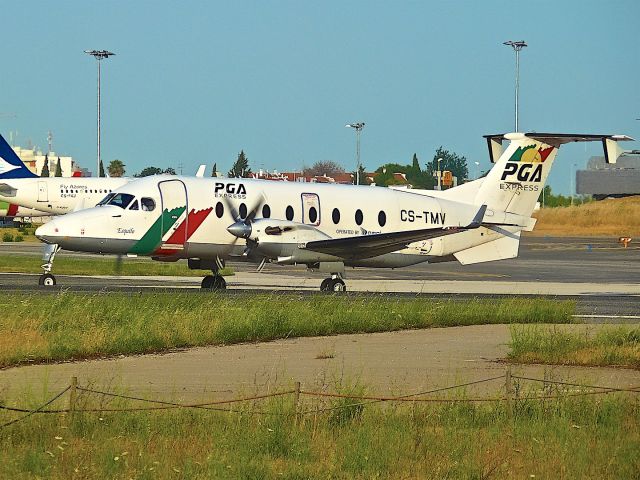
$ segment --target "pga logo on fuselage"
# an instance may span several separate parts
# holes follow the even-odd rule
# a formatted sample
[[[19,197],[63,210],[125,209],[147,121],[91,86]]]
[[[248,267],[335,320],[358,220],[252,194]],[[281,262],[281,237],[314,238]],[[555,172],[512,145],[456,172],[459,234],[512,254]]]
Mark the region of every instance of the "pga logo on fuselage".
[[[242,184],[216,182],[214,189],[214,196],[218,198],[226,197],[227,198],[242,199],[246,199],[246,187]]]
[[[518,182],[534,182],[539,183],[541,181],[543,163],[531,163],[507,162],[501,178],[502,181],[509,180],[513,181],[513,176],[515,176]]]

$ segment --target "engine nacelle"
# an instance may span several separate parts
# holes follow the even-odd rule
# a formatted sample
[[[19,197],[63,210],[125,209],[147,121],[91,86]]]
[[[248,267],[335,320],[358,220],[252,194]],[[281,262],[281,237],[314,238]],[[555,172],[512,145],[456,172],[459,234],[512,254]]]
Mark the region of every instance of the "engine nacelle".
[[[251,247],[252,251],[260,255],[274,260],[278,263],[287,264],[300,263],[304,264],[339,260],[337,257],[307,250],[298,246],[307,242],[330,239],[330,237],[313,226],[295,222],[271,219],[257,219],[251,223],[251,233],[247,240],[256,243]]]

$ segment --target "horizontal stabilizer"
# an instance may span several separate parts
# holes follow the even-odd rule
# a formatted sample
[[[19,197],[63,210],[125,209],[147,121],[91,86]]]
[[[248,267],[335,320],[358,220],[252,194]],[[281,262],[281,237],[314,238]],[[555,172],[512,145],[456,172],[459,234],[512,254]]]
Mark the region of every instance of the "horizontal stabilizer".
[[[558,148],[563,144],[575,142],[584,142],[601,141],[603,146],[607,163],[615,163],[617,159],[623,151],[619,147],[617,142],[624,141],[633,141],[634,139],[628,136],[624,135],[572,134],[528,132],[530,133],[507,133],[487,135],[484,136],[488,144],[490,160],[493,164],[499,159],[503,151],[502,140],[519,140],[527,138]]]

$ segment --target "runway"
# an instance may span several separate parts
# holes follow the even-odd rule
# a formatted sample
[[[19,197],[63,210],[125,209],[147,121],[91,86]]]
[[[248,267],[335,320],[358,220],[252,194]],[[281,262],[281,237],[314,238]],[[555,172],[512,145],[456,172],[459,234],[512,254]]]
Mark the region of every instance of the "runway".
[[[436,298],[449,298],[463,301],[468,298],[481,296],[494,297],[506,295],[539,296],[576,300],[578,313],[586,320],[594,322],[638,322],[640,314],[640,247],[622,248],[614,238],[565,238],[523,237],[519,258],[465,266],[452,262],[437,264],[423,264],[400,269],[350,269],[345,273],[349,295],[385,294],[403,296],[425,295]],[[185,291],[200,293],[200,277],[160,277],[142,276],[130,277],[57,275],[58,286],[50,290],[37,286],[38,271],[32,274],[0,274],[0,289],[7,291],[55,292],[60,290],[83,291]],[[231,263],[237,274],[227,278],[229,294],[254,290],[273,291],[293,291],[305,294],[318,293],[319,284],[324,275],[307,271],[303,266],[289,266],[267,265],[262,273],[255,273],[255,265],[244,263]],[[41,244],[0,243],[0,254],[25,255],[41,255]],[[59,256],[102,256],[62,252]]]

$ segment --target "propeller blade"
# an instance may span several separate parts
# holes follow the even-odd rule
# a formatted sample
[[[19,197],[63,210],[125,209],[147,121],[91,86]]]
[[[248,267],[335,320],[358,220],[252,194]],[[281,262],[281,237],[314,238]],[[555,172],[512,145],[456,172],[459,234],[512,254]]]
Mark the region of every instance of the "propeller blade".
[[[116,276],[120,276],[122,271],[123,257],[121,254],[117,255],[114,269]]]

